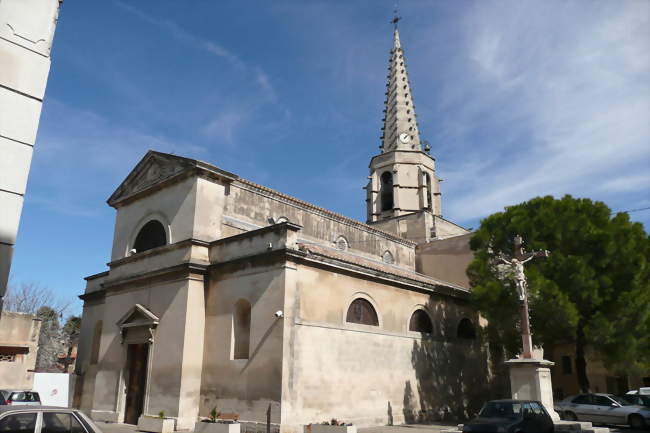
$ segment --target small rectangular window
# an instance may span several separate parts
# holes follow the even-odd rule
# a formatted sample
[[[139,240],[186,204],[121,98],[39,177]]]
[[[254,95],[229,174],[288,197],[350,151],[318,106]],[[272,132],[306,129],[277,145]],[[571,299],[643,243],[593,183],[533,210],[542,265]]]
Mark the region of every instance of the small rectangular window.
[[[572,366],[571,357],[569,356],[562,356],[561,360],[562,368],[562,373],[565,375],[571,375],[572,373]]]

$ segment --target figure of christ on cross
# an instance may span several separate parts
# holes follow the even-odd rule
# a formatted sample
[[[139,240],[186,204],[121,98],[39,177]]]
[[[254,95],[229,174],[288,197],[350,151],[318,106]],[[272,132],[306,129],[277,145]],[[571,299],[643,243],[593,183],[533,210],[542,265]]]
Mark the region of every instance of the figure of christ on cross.
[[[526,252],[523,248],[523,240],[521,236],[517,235],[514,239],[514,257],[508,260],[501,253],[497,257],[498,260],[512,268],[515,283],[519,293],[521,318],[521,329],[523,348],[522,358],[532,358],[532,342],[528,309],[527,284],[526,277],[524,271],[524,264],[536,257],[549,257],[549,250],[542,251]]]

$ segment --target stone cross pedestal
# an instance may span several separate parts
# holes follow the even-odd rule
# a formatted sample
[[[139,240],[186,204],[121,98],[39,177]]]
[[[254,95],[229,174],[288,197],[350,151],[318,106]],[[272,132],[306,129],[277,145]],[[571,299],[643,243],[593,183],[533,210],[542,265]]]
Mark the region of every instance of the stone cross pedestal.
[[[555,412],[553,404],[553,393],[550,368],[555,363],[543,359],[540,355],[539,359],[525,358],[512,359],[506,362],[509,368],[510,375],[511,393],[513,399],[524,400],[533,400],[540,401],[554,421],[560,421],[559,415]]]
[[[549,251],[542,251],[526,252],[523,247],[523,240],[521,236],[517,235],[514,240],[514,257],[509,260],[501,255],[497,258],[502,262],[512,267],[514,279],[520,296],[521,325],[522,345],[523,350],[520,358],[512,359],[506,362],[509,368],[510,374],[511,394],[513,399],[524,400],[533,400],[540,401],[554,421],[559,421],[561,417],[554,411],[553,400],[553,392],[550,368],[555,363],[543,359],[543,350],[537,350],[533,349],[530,329],[528,309],[527,283],[523,265],[534,258],[539,257],[548,257]]]

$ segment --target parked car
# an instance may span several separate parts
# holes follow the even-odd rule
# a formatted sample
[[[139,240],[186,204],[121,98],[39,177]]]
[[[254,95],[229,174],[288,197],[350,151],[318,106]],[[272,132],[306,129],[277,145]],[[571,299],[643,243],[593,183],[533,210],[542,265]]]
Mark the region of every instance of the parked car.
[[[66,433],[103,433],[87,416],[77,410],[58,407],[40,406],[11,406],[0,406],[0,432],[23,433],[43,433],[47,432]]]
[[[630,404],[643,406],[650,407],[650,395],[642,394],[629,394],[624,395],[619,397]]]
[[[650,395],[650,387],[642,387],[640,388],[628,391],[626,394],[627,395],[639,395],[637,394],[646,395]]]
[[[477,418],[471,420],[463,426],[463,432],[500,433],[554,433],[554,427],[553,421],[541,403],[537,401],[521,400],[496,400],[487,402],[480,411]]]
[[[607,424],[626,424],[636,429],[641,429],[650,424],[650,409],[638,405],[634,405],[622,399],[611,394],[583,394],[569,397],[555,404],[555,409],[560,415],[562,419],[569,420],[588,421]]]
[[[38,392],[27,390],[6,390],[2,389],[0,392],[0,405],[41,405],[41,401]]]

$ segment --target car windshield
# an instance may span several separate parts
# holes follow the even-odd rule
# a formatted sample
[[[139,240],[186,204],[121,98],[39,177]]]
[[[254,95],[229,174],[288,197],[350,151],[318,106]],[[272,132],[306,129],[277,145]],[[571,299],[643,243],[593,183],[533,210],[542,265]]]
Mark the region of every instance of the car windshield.
[[[507,418],[516,419],[521,417],[521,410],[522,406],[521,403],[509,402],[487,402],[479,414],[479,416],[489,418]]]
[[[13,392],[10,398],[13,402],[40,402],[38,394],[39,393],[26,391],[23,391],[19,392]]]
[[[608,394],[607,396],[618,403],[622,406],[629,406],[633,404],[620,397],[618,397],[614,395]]]

